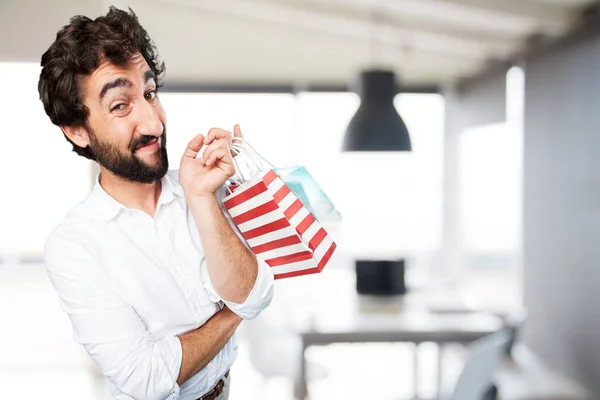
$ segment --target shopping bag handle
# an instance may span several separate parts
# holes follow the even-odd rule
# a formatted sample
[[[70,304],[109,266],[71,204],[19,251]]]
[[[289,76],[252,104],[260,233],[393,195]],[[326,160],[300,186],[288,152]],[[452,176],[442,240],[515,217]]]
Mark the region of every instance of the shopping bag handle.
[[[272,169],[274,169],[274,165],[270,162],[263,156],[258,153],[255,149],[248,141],[243,138],[239,137],[234,137],[232,141],[232,147],[238,151],[238,154],[243,150],[248,153],[245,155],[254,162],[258,169],[261,169],[261,164],[266,164]]]
[[[226,143],[228,150],[232,155],[236,172],[234,174],[229,180],[241,187],[243,183],[253,179],[264,170],[266,165],[269,169],[274,169],[274,165],[256,151],[253,146],[244,139],[239,137],[234,137],[230,147],[229,143]],[[245,175],[242,168],[240,168],[240,163],[243,163],[245,167],[249,170],[250,178],[248,179]],[[227,190],[228,194],[232,194],[232,192],[228,185]]]

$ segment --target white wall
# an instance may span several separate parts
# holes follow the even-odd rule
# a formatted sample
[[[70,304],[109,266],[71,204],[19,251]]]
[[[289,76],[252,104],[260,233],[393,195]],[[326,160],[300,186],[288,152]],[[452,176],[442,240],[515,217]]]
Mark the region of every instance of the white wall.
[[[528,61],[526,68],[526,82],[524,142],[524,301],[530,316],[525,335],[526,342],[554,366],[580,380],[595,392],[597,399],[600,393],[600,156],[600,34]]]
[[[39,62],[42,55],[54,40],[59,29],[68,23],[70,18],[75,15],[80,14],[95,18],[105,9],[102,0],[54,0],[50,1],[28,0],[2,0],[0,4],[0,61],[30,61]]]

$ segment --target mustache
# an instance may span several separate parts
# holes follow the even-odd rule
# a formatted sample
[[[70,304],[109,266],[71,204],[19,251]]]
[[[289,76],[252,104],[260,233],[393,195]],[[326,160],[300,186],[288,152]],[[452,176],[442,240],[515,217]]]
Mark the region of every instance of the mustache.
[[[166,128],[161,135],[157,137],[152,135],[144,135],[137,138],[132,142],[130,147],[132,152],[133,151],[142,146],[149,144],[152,140],[162,138],[163,146],[166,136]]]

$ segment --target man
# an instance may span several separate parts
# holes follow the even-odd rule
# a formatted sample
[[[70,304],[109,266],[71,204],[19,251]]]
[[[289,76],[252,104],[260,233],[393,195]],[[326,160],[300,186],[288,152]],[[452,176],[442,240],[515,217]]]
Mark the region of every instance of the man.
[[[107,15],[93,20],[79,15],[59,31],[55,41],[42,57],[39,93],[51,121],[59,126],[77,154],[98,162],[101,171],[91,195],[71,210],[48,239],[45,250],[46,267],[62,308],[70,317],[76,342],[82,344],[107,378],[112,395],[118,399],[227,399],[229,387],[229,370],[236,356],[235,331],[242,319],[253,318],[270,303],[273,292],[273,275],[266,263],[258,261],[236,234],[220,208],[224,182],[235,173],[229,147],[231,132],[213,128],[206,136],[198,135],[190,142],[181,159],[179,171],[169,171],[166,148],[166,118],[157,93],[164,68],[147,33],[140,25],[134,13],[111,8]],[[242,136],[237,125],[233,134]]]

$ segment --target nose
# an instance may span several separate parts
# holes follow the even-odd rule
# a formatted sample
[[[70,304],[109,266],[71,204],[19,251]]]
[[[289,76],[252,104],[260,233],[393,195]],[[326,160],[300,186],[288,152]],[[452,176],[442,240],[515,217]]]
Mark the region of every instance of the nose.
[[[164,126],[159,117],[159,107],[149,103],[144,99],[141,100],[136,108],[137,126],[136,130],[141,135],[149,135],[159,137],[163,132]]]

